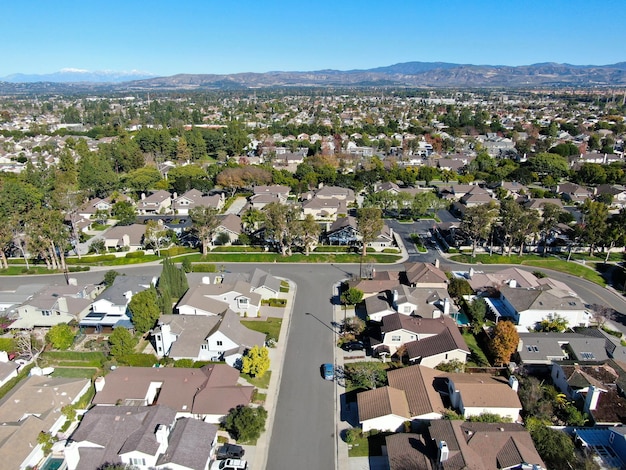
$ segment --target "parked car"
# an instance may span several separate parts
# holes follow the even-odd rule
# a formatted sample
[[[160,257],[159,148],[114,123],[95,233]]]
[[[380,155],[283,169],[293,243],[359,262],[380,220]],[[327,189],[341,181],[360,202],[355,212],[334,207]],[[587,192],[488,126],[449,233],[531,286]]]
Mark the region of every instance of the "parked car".
[[[246,470],[248,467],[247,461],[239,459],[227,459],[225,460],[218,460],[214,461],[210,468],[212,470]]]
[[[322,365],[322,375],[325,380],[334,380],[334,365],[330,363],[326,363]]]
[[[365,345],[360,341],[352,341],[345,343],[341,347],[346,351],[361,351],[365,349]]]
[[[245,455],[245,450],[241,446],[233,444],[225,444],[217,450],[216,459],[221,460],[232,458],[233,459],[240,459]]]

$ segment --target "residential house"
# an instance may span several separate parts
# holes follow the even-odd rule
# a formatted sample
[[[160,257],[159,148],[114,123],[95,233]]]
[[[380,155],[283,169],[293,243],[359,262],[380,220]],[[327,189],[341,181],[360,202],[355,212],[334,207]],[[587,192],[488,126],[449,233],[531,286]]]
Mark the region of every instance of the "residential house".
[[[435,384],[436,377],[442,372],[418,365],[393,370],[387,373],[389,386],[363,392],[357,394],[357,401],[359,420],[364,432],[374,429],[392,431],[403,430],[405,421],[419,421],[442,418],[445,408],[442,398]]]
[[[364,300],[371,296],[377,296],[382,294],[386,291],[390,291],[399,285],[399,276],[398,272],[392,271],[376,271],[374,268],[371,278],[355,279],[347,281],[348,286],[358,289],[364,293]]]
[[[430,455],[433,468],[444,470],[481,469],[525,469],[542,470],[546,468],[534,445],[531,435],[522,425],[514,423],[493,423],[471,422],[456,420],[435,420],[430,423],[427,432],[425,441],[429,443],[427,447],[437,449]]]
[[[529,191],[527,187],[524,185],[515,181],[511,182],[507,181],[501,181],[498,187],[505,191],[506,197],[510,196],[515,198],[526,195]]]
[[[488,306],[497,318],[509,319],[514,323],[528,329],[533,329],[543,320],[561,318],[565,320],[568,326],[588,326],[593,317],[587,310],[582,300],[568,288],[547,284],[534,288],[513,287],[505,285],[500,288],[500,300],[486,299]]]
[[[233,407],[250,404],[254,387],[238,384],[239,371],[225,364],[209,364],[200,368],[140,367],[120,367],[112,371],[104,377],[98,377],[95,382],[96,393],[92,403],[96,405],[106,405],[110,407],[127,406],[149,406],[162,405],[172,409],[176,418],[193,417],[207,422],[218,423]]]
[[[383,316],[397,312],[406,315],[415,315],[424,318],[438,318],[444,315],[449,315],[451,310],[451,301],[446,289],[422,288],[411,288],[405,285],[396,285],[391,290],[380,292],[378,295],[365,298],[365,307],[368,318],[373,321],[380,322]]]
[[[64,451],[68,470],[83,470],[99,468],[106,464],[118,464],[131,466],[140,470],[154,469],[207,470],[212,452],[217,442],[217,426],[192,418],[176,418],[176,412],[164,405],[150,406],[95,406],[85,414]]]
[[[352,216],[345,216],[347,217],[342,217],[333,222],[325,235],[325,238],[330,245],[346,245],[350,246],[359,244],[361,240],[361,237],[358,230],[358,226],[356,218]]]
[[[496,377],[489,374],[479,373],[468,374],[464,373],[448,373],[441,375],[446,379],[448,396],[452,405],[465,419],[487,413],[501,416],[515,422],[519,420],[522,406],[517,393],[518,380],[513,376],[508,380],[501,377]]]
[[[551,371],[551,377],[556,388],[566,395],[568,399],[576,401],[581,410],[588,414],[596,425],[612,425],[626,424],[626,399],[624,393],[626,389],[626,370],[614,360],[610,359],[605,361],[562,361],[553,363]]]
[[[223,208],[225,199],[223,194],[205,195],[197,189],[192,189],[179,196],[174,195],[171,208],[177,215],[189,215],[190,210],[199,207],[203,207],[212,208],[219,211]]]
[[[473,207],[488,204],[494,200],[491,195],[488,191],[478,186],[474,186],[473,188],[468,191],[461,197],[459,202],[466,207]]]
[[[577,204],[582,204],[585,200],[589,198],[593,195],[592,191],[575,183],[567,182],[565,183],[557,184],[556,191],[561,197],[567,201]]]
[[[91,304],[95,298],[102,290],[102,286],[88,285],[77,285],[73,283],[68,285],[51,286],[41,290],[17,307],[15,314],[10,317],[15,321],[11,324],[11,328],[22,329],[30,329],[38,327],[50,327],[62,323],[79,322],[89,313]]]
[[[348,212],[348,207],[345,200],[335,198],[331,199],[326,199],[315,197],[309,200],[305,200],[302,204],[303,216],[311,215],[317,220],[337,220],[338,217],[345,217]]]
[[[0,291],[0,315],[5,316],[10,316],[16,313],[18,306],[29,299],[38,292],[46,288],[48,285],[35,283],[33,284],[24,284],[17,286],[15,290]]]
[[[194,315],[162,315],[152,333],[156,352],[159,357],[167,356],[175,360],[182,359],[192,359],[196,361],[224,361],[229,365],[234,367],[241,359],[245,352],[255,346],[265,346],[265,335],[247,328],[241,324],[239,315],[228,309],[223,314],[214,316]]]
[[[261,295],[253,291],[253,287],[247,282],[238,280],[233,282],[220,282],[213,284],[208,284],[202,283],[190,288],[179,301],[176,307],[179,314],[184,315],[219,315],[229,309],[242,316],[256,317],[260,309],[261,303]]]
[[[615,184],[612,185],[608,184],[604,184],[598,186],[595,190],[595,196],[606,195],[612,197],[610,206],[617,208],[622,208],[626,207],[626,186]]]
[[[404,263],[404,276],[403,281],[408,285],[412,287],[436,288],[447,289],[448,280],[446,275],[438,266],[438,261],[435,265],[428,263],[417,262],[413,263]]]
[[[169,211],[172,203],[172,195],[167,191],[163,190],[159,190],[147,196],[142,192],[141,199],[137,204],[137,208],[140,214],[145,215],[163,214]]]
[[[252,287],[252,292],[260,294],[262,298],[266,299],[278,297],[281,291],[281,280],[263,270],[256,268],[251,275],[249,283]]]
[[[545,204],[552,204],[558,207],[563,210],[563,205],[561,200],[557,198],[532,198],[524,203],[524,207],[528,210],[536,210],[541,216],[543,213],[543,208]]]
[[[55,378],[44,376],[30,376],[19,383],[0,400],[0,433],[2,444],[0,448],[0,460],[11,468],[23,470],[36,467],[45,455],[42,446],[38,441],[41,432],[46,432],[54,435],[61,430],[67,419],[61,410],[65,406],[74,404],[89,390],[91,383],[88,379]]]
[[[427,366],[434,367],[442,362],[457,360],[464,363],[470,352],[458,329],[454,319],[446,316],[434,319],[409,316],[397,313],[393,313],[382,317],[381,333],[380,338],[372,338],[371,343],[374,353],[379,354],[386,353],[390,355],[394,355],[401,346],[405,346],[408,354],[411,347],[415,346],[415,355],[411,359]],[[436,337],[431,346],[440,343],[450,349],[443,351],[438,347],[421,348],[416,345],[409,345],[409,343],[422,341],[431,337]]]
[[[517,350],[518,362],[527,366],[551,366],[554,361],[565,361],[569,360],[582,361],[596,360],[603,361],[608,359],[606,344],[607,340],[603,337],[594,337],[577,333],[525,332],[519,332],[519,344]]]
[[[515,267],[503,269],[494,273],[488,273],[477,271],[472,267],[464,276],[474,291],[479,293],[499,290],[502,286],[507,285],[512,287],[529,288],[535,288],[540,286],[538,278],[529,272]]]
[[[81,330],[94,331],[110,331],[117,326],[130,328],[131,324],[128,307],[128,305],[133,295],[147,289],[152,285],[156,285],[158,277],[119,275],[115,279],[112,285],[99,294],[91,305],[91,310],[79,323]]]
[[[107,230],[103,236],[105,247],[109,249],[135,251],[142,249],[144,244],[144,238],[146,230],[146,225],[142,224],[132,224],[125,226],[115,226]]]
[[[212,243],[215,244],[219,241],[226,240],[224,234],[228,237],[228,241],[222,244],[231,245],[237,241],[242,232],[242,223],[241,219],[238,215],[228,214],[220,217],[220,221],[214,232]]]

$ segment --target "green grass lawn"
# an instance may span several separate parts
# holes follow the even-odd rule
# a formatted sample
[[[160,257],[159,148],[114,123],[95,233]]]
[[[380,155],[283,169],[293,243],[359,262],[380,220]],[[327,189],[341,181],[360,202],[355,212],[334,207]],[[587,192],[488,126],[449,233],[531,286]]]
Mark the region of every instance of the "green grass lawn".
[[[266,389],[268,388],[271,376],[271,371],[267,371],[262,377],[253,377],[248,374],[242,373],[239,375],[247,381],[252,385],[258,388],[262,389]]]
[[[265,334],[266,336],[266,340],[272,339],[277,342],[278,340],[282,323],[282,319],[280,318],[269,317],[265,321],[241,320],[241,324],[242,324],[248,328]]]
[[[478,343],[474,335],[471,332],[467,331],[462,333],[463,338],[470,349],[471,355],[468,361],[467,366],[473,366],[481,367],[490,365],[488,360],[485,354],[478,344]]]
[[[394,433],[371,431],[368,433],[364,433],[351,444],[349,448],[349,457],[358,457],[381,456],[383,455],[382,448],[385,444],[385,437]]]
[[[454,255],[450,259],[457,262],[473,264],[479,263],[486,264],[516,264],[541,268],[549,269],[565,273],[588,280],[602,286],[606,285],[603,278],[598,273],[595,269],[596,263],[590,263],[587,265],[582,265],[578,263],[570,262],[552,257],[542,257],[535,255],[526,255],[522,256],[516,255],[507,256],[503,255],[497,255],[479,254],[472,258],[471,255],[464,254],[462,255]]]
[[[100,370],[96,368],[84,368],[74,367],[70,368],[62,367],[55,367],[54,371],[51,375],[52,377],[73,378],[85,378],[92,379]]]

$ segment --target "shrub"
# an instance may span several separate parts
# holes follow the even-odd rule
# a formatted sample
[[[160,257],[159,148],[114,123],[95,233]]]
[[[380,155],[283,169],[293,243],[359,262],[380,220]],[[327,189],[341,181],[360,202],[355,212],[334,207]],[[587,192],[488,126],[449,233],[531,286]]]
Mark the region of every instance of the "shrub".
[[[140,258],[146,255],[144,251],[133,251],[135,252],[130,252],[125,255],[126,258]]]
[[[192,265],[193,271],[194,272],[203,272],[212,273],[217,272],[217,268],[215,264],[205,263],[197,263]]]
[[[118,359],[120,363],[133,367],[151,367],[158,362],[157,358],[151,354],[146,354],[136,353],[134,354],[128,354],[123,356]]]
[[[231,409],[225,420],[225,428],[237,441],[250,442],[255,441],[265,429],[265,424],[267,417],[267,411],[261,406],[257,408],[253,408],[240,405],[235,408]]]
[[[353,443],[362,436],[362,432],[361,428],[351,428],[346,431],[345,436],[345,442],[349,444]]]

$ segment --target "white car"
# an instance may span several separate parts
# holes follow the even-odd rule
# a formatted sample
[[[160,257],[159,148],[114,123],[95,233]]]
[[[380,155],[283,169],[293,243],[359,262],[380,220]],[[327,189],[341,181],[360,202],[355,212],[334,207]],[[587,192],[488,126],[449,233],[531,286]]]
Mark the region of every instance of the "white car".
[[[246,470],[248,467],[247,461],[240,459],[227,459],[225,460],[218,460],[214,461],[209,470]]]

